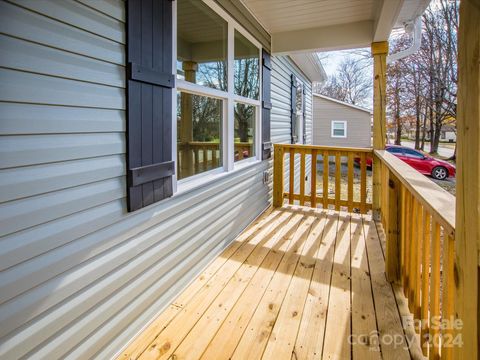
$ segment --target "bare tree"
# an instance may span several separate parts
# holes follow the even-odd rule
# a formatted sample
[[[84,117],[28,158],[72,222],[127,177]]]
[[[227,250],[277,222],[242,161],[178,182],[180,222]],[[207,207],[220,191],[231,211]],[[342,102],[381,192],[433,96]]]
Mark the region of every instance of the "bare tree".
[[[363,105],[368,98],[372,90],[372,80],[368,72],[367,73],[365,64],[361,61],[350,56],[348,56],[338,65],[336,74],[330,77],[328,81],[315,90],[321,94],[355,105]]]
[[[394,66],[401,67],[406,90],[401,99],[401,107],[400,111],[401,117],[414,116],[416,121],[415,125],[415,147],[423,149],[426,137],[430,137],[431,144],[430,153],[436,153],[438,149],[442,128],[448,120],[451,125],[451,119],[456,117],[457,69],[457,42],[458,20],[458,0],[439,0],[432,3],[422,17],[423,27],[422,46],[418,52],[398,62]],[[391,41],[395,52],[408,46],[408,36],[404,35]],[[395,88],[398,80],[394,77],[389,77],[388,82],[389,87]]]

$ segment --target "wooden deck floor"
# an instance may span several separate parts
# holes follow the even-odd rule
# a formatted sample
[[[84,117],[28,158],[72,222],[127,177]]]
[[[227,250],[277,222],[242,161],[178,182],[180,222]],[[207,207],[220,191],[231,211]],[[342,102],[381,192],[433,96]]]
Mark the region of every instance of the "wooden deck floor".
[[[401,317],[392,286],[387,282],[384,271],[384,252],[376,224],[367,216],[286,206],[266,213],[247,229],[219,256],[203,272],[118,358],[123,359],[243,359],[411,359],[401,321]]]

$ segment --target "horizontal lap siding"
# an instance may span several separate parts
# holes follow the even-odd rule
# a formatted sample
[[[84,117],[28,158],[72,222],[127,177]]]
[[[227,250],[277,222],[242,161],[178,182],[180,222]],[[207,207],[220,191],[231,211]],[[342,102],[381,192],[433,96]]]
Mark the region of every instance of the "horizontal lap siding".
[[[292,61],[288,56],[274,56],[272,59],[272,91],[271,95],[272,99],[271,122],[271,137],[273,143],[291,143],[291,110],[290,108],[291,80],[292,73],[304,83],[306,90],[305,104],[306,114],[306,120],[307,144],[312,144],[312,88],[311,83]],[[299,191],[300,158],[297,154],[295,164],[295,190]],[[288,190],[289,182],[289,156],[285,156],[285,189]],[[306,175],[310,178],[310,170],[311,162],[307,156],[306,171]],[[309,187],[306,187],[306,191],[309,192]]]
[[[269,188],[262,183],[262,172],[268,168],[267,162],[247,167],[222,179],[130,214],[126,212],[125,157],[125,16],[123,0],[40,1],[34,0],[0,1],[0,218],[0,358],[32,357],[36,359],[110,357],[123,346],[162,309],[250,222],[268,205]]]
[[[313,136],[313,145],[330,146],[363,147],[371,147],[371,115],[367,112],[357,109],[315,96],[314,97],[314,111]],[[347,121],[347,138],[331,138],[331,120]]]

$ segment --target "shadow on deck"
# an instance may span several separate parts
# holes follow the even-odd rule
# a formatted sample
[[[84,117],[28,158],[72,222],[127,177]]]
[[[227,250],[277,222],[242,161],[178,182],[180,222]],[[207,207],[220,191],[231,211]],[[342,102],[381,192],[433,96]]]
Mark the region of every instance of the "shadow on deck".
[[[372,221],[370,216],[326,211],[295,206],[286,206],[266,212],[248,228],[206,268],[204,272],[121,353],[119,359],[349,359],[410,359],[414,351],[409,349],[408,332],[404,331],[402,324],[402,300],[396,299],[394,290],[386,278],[381,226]]]

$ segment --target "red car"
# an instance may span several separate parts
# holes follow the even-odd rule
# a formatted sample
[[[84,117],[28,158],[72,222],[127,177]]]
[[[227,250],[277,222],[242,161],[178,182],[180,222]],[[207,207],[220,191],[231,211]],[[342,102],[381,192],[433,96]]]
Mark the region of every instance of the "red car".
[[[450,163],[425,155],[419,151],[402,146],[392,145],[387,145],[386,150],[402,160],[424,175],[429,175],[438,180],[443,180],[449,177],[455,177],[456,167]],[[367,159],[367,166],[372,167],[372,159]],[[358,164],[360,159],[355,159]]]

